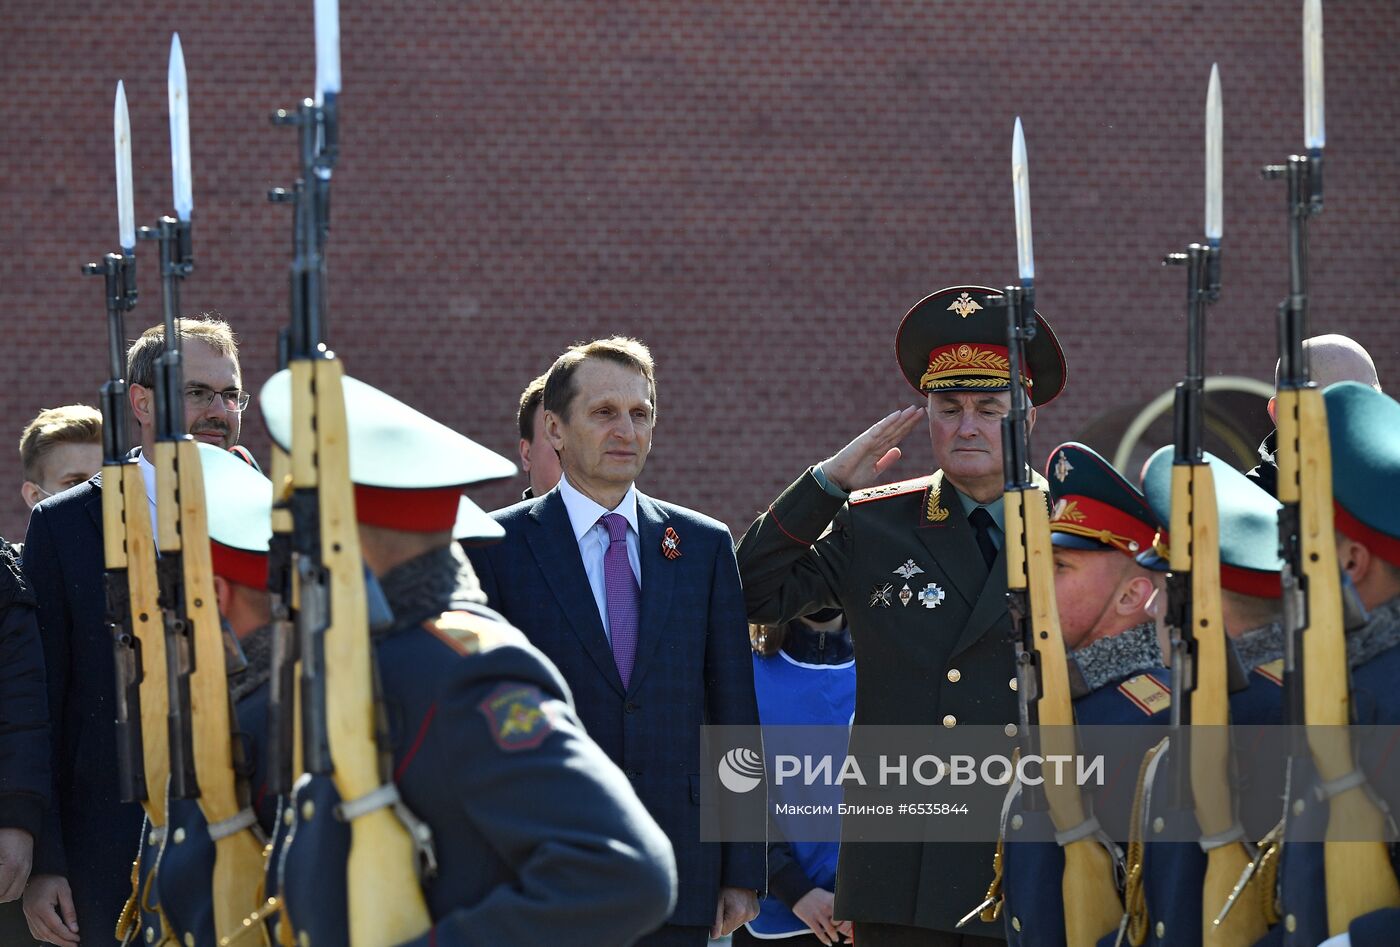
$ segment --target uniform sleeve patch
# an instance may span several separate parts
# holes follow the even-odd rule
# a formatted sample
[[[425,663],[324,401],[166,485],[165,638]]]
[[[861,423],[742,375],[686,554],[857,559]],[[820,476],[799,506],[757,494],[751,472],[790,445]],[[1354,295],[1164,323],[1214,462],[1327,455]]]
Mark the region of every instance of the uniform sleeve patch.
[[[1263,677],[1275,685],[1282,686],[1283,680],[1283,667],[1284,659],[1279,658],[1259,666],[1254,669],[1255,673]]]
[[[489,650],[505,642],[507,634],[506,628],[482,616],[462,611],[450,611],[423,622],[424,628],[460,655],[466,656]]]
[[[1118,686],[1118,690],[1146,715],[1150,716],[1171,707],[1171,689],[1149,674],[1143,674],[1129,679]]]
[[[545,704],[545,697],[538,687],[507,682],[498,687],[479,704],[479,709],[485,718],[493,739],[500,749],[510,752],[537,748],[554,728],[550,713]]]

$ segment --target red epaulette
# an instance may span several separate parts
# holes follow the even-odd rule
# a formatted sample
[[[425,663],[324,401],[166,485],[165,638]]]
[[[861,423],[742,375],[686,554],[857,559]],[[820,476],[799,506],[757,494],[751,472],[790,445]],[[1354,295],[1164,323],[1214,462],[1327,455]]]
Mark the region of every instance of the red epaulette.
[[[918,478],[866,488],[852,492],[848,499],[848,503],[853,506],[872,501],[925,490],[931,481],[931,476],[927,475]]]

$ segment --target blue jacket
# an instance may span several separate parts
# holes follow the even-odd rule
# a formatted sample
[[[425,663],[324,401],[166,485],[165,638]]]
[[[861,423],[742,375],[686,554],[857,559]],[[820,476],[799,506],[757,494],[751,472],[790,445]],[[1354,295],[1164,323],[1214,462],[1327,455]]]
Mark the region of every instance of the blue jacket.
[[[41,502],[31,513],[24,554],[24,572],[36,598],[46,672],[52,743],[54,801],[35,849],[33,875],[64,875],[70,884],[84,943],[100,943],[110,936],[129,892],[131,865],[137,853],[143,814],[140,804],[120,802],[114,707],[116,682],[113,646],[106,623],[100,474],[84,484]]]
[[[753,655],[755,685],[764,731],[764,751],[771,772],[775,752],[785,752],[784,744],[792,741],[794,752],[813,751],[810,728],[820,727],[832,742],[842,744],[831,748],[834,754],[844,753],[844,735],[855,710],[855,658],[832,664],[801,663],[783,650],[770,656]],[[839,844],[839,818],[831,818],[832,834],[829,841],[787,840],[783,835],[784,817],[775,816],[774,844],[770,844],[770,893],[760,901],[760,914],[746,926],[761,938],[808,932],[810,928],[791,911],[791,905],[816,886],[834,892]],[[773,802],[839,804],[843,796],[839,787],[791,785],[775,788],[770,797]],[[797,728],[795,738],[788,738],[788,729]]]
[[[724,525],[701,514],[637,494],[641,577],[641,616],[636,658],[629,688],[624,692],[563,501],[557,489],[538,499],[526,500],[492,514],[507,532],[499,545],[467,549],[490,605],[517,627],[555,664],[569,685],[581,720],[590,736],[623,771],[676,850],[680,897],[669,924],[711,926],[721,885],[764,891],[766,879],[764,843],[701,843],[700,738],[702,725],[757,726],[758,720],[745,612],[731,537]],[[666,558],[661,545],[668,526],[679,538],[679,557]]]

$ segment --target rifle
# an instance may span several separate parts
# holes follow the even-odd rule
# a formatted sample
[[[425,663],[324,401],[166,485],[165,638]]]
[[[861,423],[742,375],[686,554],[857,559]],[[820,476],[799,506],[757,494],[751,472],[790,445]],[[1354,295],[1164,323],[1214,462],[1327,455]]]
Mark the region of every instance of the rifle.
[[[1218,511],[1214,478],[1202,448],[1206,306],[1219,298],[1221,218],[1220,90],[1218,72],[1213,64],[1207,101],[1206,190],[1206,244],[1191,243],[1184,253],[1172,253],[1162,262],[1187,267],[1187,370],[1175,393],[1171,509],[1167,623],[1171,630],[1172,701],[1170,727],[1170,805],[1177,810],[1194,809],[1207,861],[1202,891],[1201,937],[1207,947],[1250,947],[1266,933],[1268,925],[1259,899],[1236,906],[1228,921],[1214,913],[1226,902],[1255,858],[1236,815],[1230,777],[1228,652],[1221,606]]]
[[[372,648],[350,470],[342,364],[326,346],[324,241],[329,227],[329,185],[337,156],[339,75],[338,14],[333,4],[317,5],[317,97],[303,100],[294,113],[280,110],[273,121],[299,128],[301,172],[294,203],[295,253],[291,268],[292,317],[289,335],[289,372],[292,411],[290,466],[291,569],[295,596],[296,649],[300,659],[299,694],[303,774],[297,782],[297,800],[333,793],[352,837],[345,872],[346,924],[353,947],[374,947],[414,939],[432,926],[415,863],[423,838],[411,832],[384,761],[377,719]],[[319,908],[317,902],[300,901],[284,884],[283,897],[291,927],[300,929]],[[308,833],[300,825],[286,841],[290,865]],[[273,679],[286,676],[293,651],[279,652]]]
[[[103,532],[106,621],[114,645],[117,680],[116,711],[119,786],[122,802],[140,802],[157,836],[166,824],[165,795],[169,762],[166,725],[167,710],[165,640],[153,617],[160,613],[155,550],[144,482],[137,460],[128,457],[129,408],[125,366],[125,314],[137,304],[135,240],[129,118],[123,82],[118,84],[114,108],[120,253],[107,253],[101,262],[85,264],[82,273],[104,277],[109,361],[108,380],[99,390],[103,423]],[[134,885],[135,904],[150,881],[138,873]],[[168,937],[168,926],[162,917],[162,941]]]
[[[1005,539],[1008,574],[1008,600],[1017,667],[1022,755],[1075,754],[1074,722],[1065,652],[1055,600],[1053,559],[1046,494],[1032,481],[1029,461],[1028,397],[1024,380],[1025,348],[1036,332],[1034,309],[1034,267],[1031,238],[1027,164],[1020,118],[1016,120],[1012,154],[1021,285],[1007,286],[998,304],[1006,306],[1011,408],[1002,422]],[[1066,861],[1062,880],[1066,942],[1071,947],[1090,945],[1117,928],[1123,912],[1115,880],[1115,865],[1097,822],[1088,811],[1077,787],[1046,780],[1042,787],[1025,786],[1025,805],[1031,811],[1048,807]]]
[[[1324,130],[1322,88],[1322,25],[1320,0],[1304,0],[1305,143],[1308,153],[1289,155],[1286,164],[1266,166],[1263,177],[1286,180],[1289,223],[1290,290],[1278,308],[1279,382],[1277,397],[1278,439],[1278,499],[1284,505],[1279,517],[1285,633],[1285,722],[1307,725],[1307,742],[1323,792],[1330,798],[1324,855],[1328,931],[1332,936],[1346,931],[1352,918],[1386,907],[1400,906],[1400,886],[1390,863],[1384,837],[1386,817],[1373,801],[1356,766],[1346,727],[1350,722],[1349,676],[1344,631],[1344,605],[1335,543],[1330,444],[1322,392],[1312,380],[1304,340],[1308,335],[1307,235],[1309,218],[1322,210]],[[1290,795],[1298,791],[1291,774],[1296,763],[1290,759]]]
[[[145,228],[142,235],[159,240],[163,291],[164,350],[155,363],[156,442],[155,457],[159,559],[157,566],[161,609],[166,631],[169,695],[171,794],[174,798],[197,798],[216,848],[211,894],[216,930],[234,928],[257,903],[262,861],[262,842],[255,833],[256,817],[245,803],[248,794],[234,769],[232,718],[227,684],[226,641],[217,610],[207,526],[202,470],[196,441],[186,433],[181,344],[178,322],[180,282],[193,270],[190,221],[193,205],[189,166],[187,80],[178,34],[172,40],[169,80],[176,217],[162,216],[156,228]]]

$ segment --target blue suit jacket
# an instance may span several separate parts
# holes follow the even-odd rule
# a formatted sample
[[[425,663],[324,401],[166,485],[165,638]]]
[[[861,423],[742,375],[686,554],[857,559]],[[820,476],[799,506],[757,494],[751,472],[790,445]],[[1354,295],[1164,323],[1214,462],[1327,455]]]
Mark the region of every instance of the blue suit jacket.
[[[638,646],[630,688],[624,690],[583,565],[564,503],[557,490],[493,513],[507,532],[502,543],[467,550],[489,602],[555,663],[572,691],[578,714],[589,735],[626,774],[644,805],[671,839],[677,862],[680,898],[668,924],[709,926],[714,920],[719,886],[765,889],[765,846],[761,843],[701,843],[700,734],[701,725],[758,725],[745,612],[731,537],[725,525],[690,510],[637,494],[642,599]],[[667,560],[661,548],[667,526],[678,534],[680,557]]]
[[[115,724],[115,662],[111,636],[106,626],[100,474],[86,483],[42,502],[31,514],[23,561],[25,575],[35,594],[46,669],[53,749],[54,800],[35,848],[33,874],[64,874],[70,882],[84,944],[112,942],[114,926],[130,888],[130,870],[138,849],[143,812],[138,804],[120,802]]]

